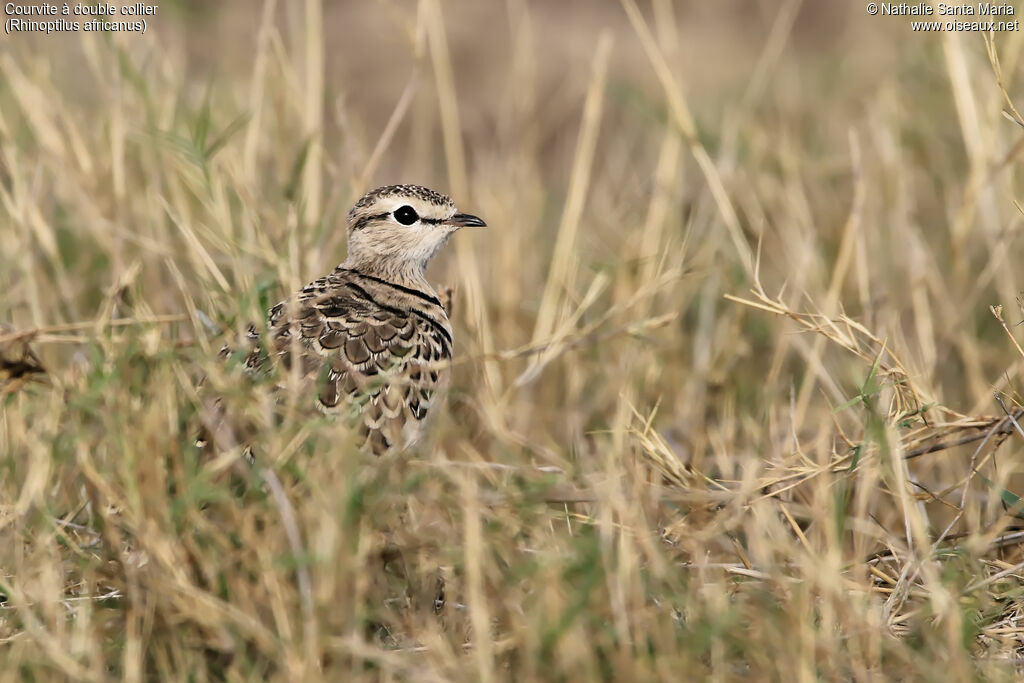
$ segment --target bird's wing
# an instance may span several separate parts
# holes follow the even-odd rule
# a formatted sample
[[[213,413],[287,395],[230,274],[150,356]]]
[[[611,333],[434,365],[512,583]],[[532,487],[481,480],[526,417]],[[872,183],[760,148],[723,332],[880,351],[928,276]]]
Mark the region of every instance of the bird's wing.
[[[352,419],[369,448],[377,454],[409,445],[415,439],[433,401],[441,380],[441,369],[436,362],[451,358],[451,334],[431,316],[388,299],[386,291],[372,291],[367,282],[322,278],[306,287],[296,298],[279,304],[269,311],[270,353],[279,358],[290,368],[296,351],[300,358],[300,373],[311,383],[315,383],[317,406],[325,412],[342,414]]]

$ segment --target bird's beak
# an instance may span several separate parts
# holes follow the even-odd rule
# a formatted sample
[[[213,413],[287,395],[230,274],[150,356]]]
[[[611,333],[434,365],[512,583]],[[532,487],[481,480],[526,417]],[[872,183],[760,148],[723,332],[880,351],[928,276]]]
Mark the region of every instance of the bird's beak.
[[[480,218],[471,214],[457,213],[445,222],[451,225],[462,227],[486,227],[486,223]]]

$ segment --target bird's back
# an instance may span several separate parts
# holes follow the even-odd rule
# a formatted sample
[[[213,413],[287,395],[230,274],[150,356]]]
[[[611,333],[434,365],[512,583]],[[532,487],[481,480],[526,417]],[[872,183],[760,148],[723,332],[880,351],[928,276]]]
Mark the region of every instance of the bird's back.
[[[377,454],[400,450],[418,440],[425,420],[447,377],[443,362],[452,358],[452,333],[446,312],[435,293],[398,284],[357,270],[340,267],[269,310],[267,343],[249,357],[253,367],[277,360],[290,372],[298,359],[298,370],[320,410],[341,416],[353,424],[363,447]]]

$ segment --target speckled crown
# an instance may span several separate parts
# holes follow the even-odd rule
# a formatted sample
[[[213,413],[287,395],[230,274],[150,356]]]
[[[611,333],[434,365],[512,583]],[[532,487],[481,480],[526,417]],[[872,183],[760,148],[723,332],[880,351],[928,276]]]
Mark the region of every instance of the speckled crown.
[[[449,197],[423,186],[407,184],[391,185],[378,188],[366,193],[353,207],[349,213],[352,218],[362,210],[370,206],[379,199],[389,197],[413,197],[440,207],[446,207],[454,211],[454,204]]]

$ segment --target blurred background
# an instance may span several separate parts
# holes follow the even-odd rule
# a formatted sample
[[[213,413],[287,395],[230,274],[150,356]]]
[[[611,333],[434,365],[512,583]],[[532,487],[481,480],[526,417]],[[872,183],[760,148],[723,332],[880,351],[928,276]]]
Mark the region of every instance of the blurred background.
[[[627,679],[696,676],[870,680],[876,676],[1013,678],[1019,667],[1018,439],[1005,415],[1018,415],[1020,288],[1021,33],[912,32],[911,17],[868,16],[864,3],[466,0],[241,2],[161,2],[145,33],[9,34],[0,43],[0,352],[6,377],[0,433],[0,534],[11,542],[0,554],[0,637],[18,671],[53,670],[68,676],[322,677]],[[432,281],[454,285],[455,382],[430,446],[411,465],[381,468],[346,450],[340,426],[322,422],[221,367],[215,353],[274,303],[344,260],[346,210],[367,190],[389,183],[419,183],[451,195],[460,209],[484,217],[488,230],[458,233],[428,271]],[[190,443],[202,376],[252,419],[294,511],[264,492],[239,499],[226,478],[232,453],[206,463]],[[384,536],[443,570],[451,596],[447,621],[406,613],[383,640],[369,636],[389,589],[375,587],[372,547]]]

